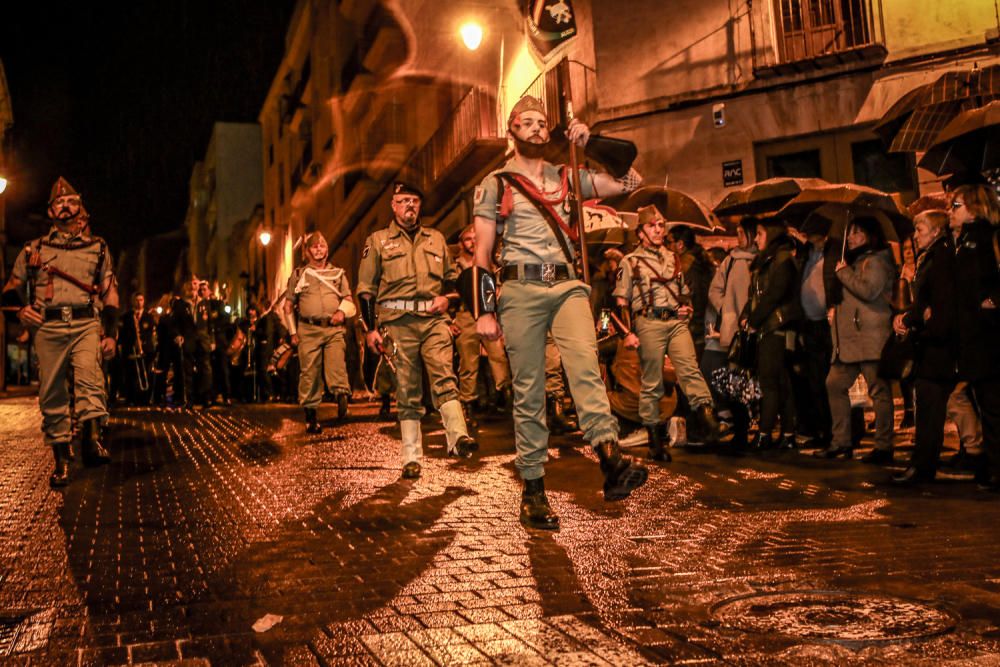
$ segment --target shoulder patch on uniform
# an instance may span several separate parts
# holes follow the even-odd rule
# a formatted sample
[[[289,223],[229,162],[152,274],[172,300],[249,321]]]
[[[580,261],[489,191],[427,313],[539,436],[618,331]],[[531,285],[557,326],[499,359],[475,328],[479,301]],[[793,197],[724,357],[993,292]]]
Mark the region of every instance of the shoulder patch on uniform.
[[[362,251],[362,259],[367,258],[368,255],[370,251],[370,244],[366,243]]]
[[[485,199],[485,188],[481,185],[475,187],[474,196],[474,201],[477,205],[482,203]]]

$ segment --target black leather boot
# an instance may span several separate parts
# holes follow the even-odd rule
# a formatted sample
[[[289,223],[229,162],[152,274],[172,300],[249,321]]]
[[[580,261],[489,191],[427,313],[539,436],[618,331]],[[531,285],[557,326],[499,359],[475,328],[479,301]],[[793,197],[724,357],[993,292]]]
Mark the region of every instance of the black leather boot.
[[[603,442],[597,444],[595,448],[605,480],[603,488],[605,500],[609,501],[620,500],[629,496],[633,490],[643,485],[648,477],[648,470],[643,466],[632,461],[629,457],[622,455],[617,442]]]
[[[348,394],[344,393],[340,393],[337,397],[338,413],[338,419],[343,419],[347,416],[348,412]]]
[[[578,425],[565,414],[563,402],[562,398],[552,395],[547,395],[548,419],[548,425],[550,432],[554,435],[560,435],[578,430]]]
[[[662,462],[669,462],[673,459],[665,447],[665,442],[666,436],[664,424],[656,424],[658,425],[646,427],[648,439],[649,451],[648,458],[655,461]]]
[[[694,415],[698,424],[698,432],[696,437],[706,445],[718,445],[729,433],[729,427],[719,422],[710,404],[704,404],[695,409]]]
[[[67,455],[68,443],[52,444],[55,463],[55,467],[50,479],[50,486],[54,488],[59,488],[67,486],[70,480],[69,471],[69,460]]]
[[[389,421],[392,419],[391,414],[391,397],[388,393],[381,396],[381,404],[378,416],[379,420],[384,421]]]
[[[314,408],[304,408],[306,425],[306,432],[312,434],[317,434],[321,432],[322,428],[318,421],[317,414],[317,410]]]
[[[102,465],[110,462],[110,455],[100,442],[100,425],[98,419],[91,419],[81,423],[82,443],[82,456],[83,464],[88,467],[93,467]]]
[[[475,415],[475,400],[470,401],[463,401],[462,404],[464,414],[467,427],[474,430],[478,429],[480,425]]]
[[[510,414],[513,408],[513,394],[511,386],[505,386],[499,391],[498,400],[498,411]]]
[[[520,521],[525,527],[546,530],[559,530],[559,517],[553,511],[547,499],[544,488],[544,477],[530,480],[525,480],[520,509]]]

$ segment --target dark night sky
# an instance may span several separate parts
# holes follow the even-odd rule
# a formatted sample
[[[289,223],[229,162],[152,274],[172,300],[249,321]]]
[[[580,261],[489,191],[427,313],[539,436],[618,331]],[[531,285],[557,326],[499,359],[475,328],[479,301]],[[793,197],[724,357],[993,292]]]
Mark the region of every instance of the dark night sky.
[[[255,122],[283,52],[284,36],[295,0],[138,0],[134,2],[71,3],[31,1],[17,4],[17,19],[8,14],[0,22],[0,54],[7,76],[15,119],[11,140],[14,155],[8,159],[8,228],[11,243],[42,233],[48,227],[43,218],[49,187],[58,175],[63,175],[81,192],[96,234],[106,237],[115,252],[150,235],[180,227],[186,210],[188,182],[194,162],[204,156],[214,120]]]

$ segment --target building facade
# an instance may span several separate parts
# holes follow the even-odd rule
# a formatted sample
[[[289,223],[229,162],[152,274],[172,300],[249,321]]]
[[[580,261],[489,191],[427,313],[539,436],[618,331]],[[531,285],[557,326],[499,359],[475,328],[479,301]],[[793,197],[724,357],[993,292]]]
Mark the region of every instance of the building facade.
[[[300,0],[287,33],[285,55],[260,113],[265,206],[258,230],[270,233],[271,245],[251,248],[252,273],[266,271],[270,297],[277,293],[299,258],[296,243],[307,232],[320,229],[330,240],[335,262],[356,268],[365,236],[388,223],[388,184],[397,177],[416,182],[426,192],[425,221],[452,237],[471,220],[471,193],[481,177],[503,162],[509,148],[502,128],[508,109],[526,91],[543,99],[552,117],[565,122],[569,95],[576,115],[602,133],[635,140],[640,154],[637,165],[649,184],[670,184],[714,205],[732,187],[777,175],[818,176],[836,182],[858,182],[899,194],[904,202],[938,187],[934,176],[917,171],[913,154],[888,154],[871,127],[903,94],[947,71],[1000,63],[997,18],[991,3],[980,0],[759,0],[748,1],[632,0],[625,12],[617,1],[577,0],[570,4],[578,35],[549,59],[541,59],[526,41],[522,2],[501,0],[491,3],[429,3],[418,0]],[[463,46],[458,27],[471,20],[483,27],[483,41],[475,51]],[[557,11],[566,3],[528,3],[535,11]]]
[[[227,293],[229,302],[240,311],[246,299],[247,281],[251,267],[250,253],[241,251],[249,246],[250,221],[263,202],[260,127],[255,123],[216,122],[204,158],[194,166],[189,182],[189,204],[185,219],[188,240],[187,267],[190,272],[210,281],[221,291]]]

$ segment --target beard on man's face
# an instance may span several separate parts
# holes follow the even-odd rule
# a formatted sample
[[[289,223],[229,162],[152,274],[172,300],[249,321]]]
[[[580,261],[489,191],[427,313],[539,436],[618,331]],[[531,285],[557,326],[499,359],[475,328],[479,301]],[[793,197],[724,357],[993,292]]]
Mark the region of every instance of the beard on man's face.
[[[514,135],[514,142],[517,153],[522,156],[531,159],[543,158],[548,148],[549,142],[549,138],[542,141],[534,141],[522,139]],[[540,135],[534,135],[535,138]]]

